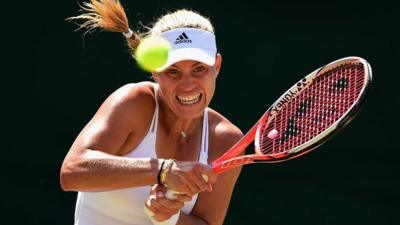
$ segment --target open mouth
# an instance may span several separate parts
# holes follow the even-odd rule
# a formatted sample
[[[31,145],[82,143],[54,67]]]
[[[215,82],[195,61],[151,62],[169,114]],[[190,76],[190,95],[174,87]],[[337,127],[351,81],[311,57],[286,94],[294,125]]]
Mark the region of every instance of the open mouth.
[[[202,95],[200,94],[202,93],[197,93],[199,94],[188,96],[176,96],[176,98],[181,104],[185,105],[189,105],[198,103],[200,100]]]

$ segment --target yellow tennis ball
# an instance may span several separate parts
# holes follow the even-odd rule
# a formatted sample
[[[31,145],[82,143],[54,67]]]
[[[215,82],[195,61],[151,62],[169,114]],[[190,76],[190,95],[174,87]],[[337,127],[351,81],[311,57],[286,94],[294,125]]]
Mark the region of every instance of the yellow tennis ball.
[[[140,67],[147,71],[152,72],[161,67],[166,63],[168,59],[168,55],[171,48],[170,44],[165,38],[158,36],[151,36],[143,39],[140,43],[135,52],[135,57]]]

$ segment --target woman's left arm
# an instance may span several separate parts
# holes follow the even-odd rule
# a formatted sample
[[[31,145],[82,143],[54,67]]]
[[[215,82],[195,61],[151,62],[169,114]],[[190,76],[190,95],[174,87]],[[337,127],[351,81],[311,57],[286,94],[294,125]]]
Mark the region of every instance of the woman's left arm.
[[[209,192],[205,191],[200,193],[197,200],[191,215],[200,219],[209,225],[222,225],[224,221],[235,185],[241,170],[241,166],[228,171],[219,175],[217,181],[213,186],[213,191]],[[244,136],[239,129],[229,122],[223,120],[215,129],[214,137],[210,139],[209,152],[209,162],[213,161],[228,150],[238,141]],[[176,224],[181,225],[186,225],[192,223],[186,222],[182,219]]]
[[[213,186],[213,190],[199,193],[196,203],[190,215],[181,212],[176,225],[222,225],[224,221],[228,208],[235,184],[239,176],[242,167],[238,167],[219,175],[217,181]],[[225,152],[239,140],[243,135],[241,131],[230,123],[216,127],[214,137],[210,139],[209,148],[209,162],[212,162]],[[147,208],[154,212],[158,211],[155,216],[162,221],[169,218],[177,212],[178,212],[183,205],[183,203],[176,208],[177,204],[163,197],[159,199],[151,195],[146,204]]]
[[[228,208],[235,184],[238,178],[240,173],[241,167],[239,167],[219,175],[217,183],[213,185],[213,191],[209,192],[201,192],[198,197],[196,204],[191,214],[196,217],[201,219],[209,225],[222,225],[224,221]],[[186,225],[192,223],[185,223],[182,221],[184,223],[178,223],[178,225]]]
[[[191,214],[180,213],[178,221],[175,225],[222,225],[226,215],[233,189],[240,172],[240,168],[239,167],[223,174],[219,175],[218,180],[213,186],[213,190],[210,192],[206,191],[199,193],[195,206]],[[172,217],[182,208],[185,201],[191,201],[190,197],[179,195],[179,199],[175,200],[169,200],[165,198],[166,189],[159,187],[152,191],[152,192],[145,204],[148,209],[154,213],[154,219],[161,221],[163,221]],[[157,190],[163,193],[161,197],[156,194]]]

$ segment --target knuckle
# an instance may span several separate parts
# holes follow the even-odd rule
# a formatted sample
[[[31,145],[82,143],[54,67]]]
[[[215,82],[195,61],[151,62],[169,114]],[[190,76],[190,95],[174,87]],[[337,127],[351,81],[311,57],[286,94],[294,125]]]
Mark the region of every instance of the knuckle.
[[[185,186],[182,190],[181,194],[182,193],[187,194],[190,194],[191,190],[190,192],[190,189]]]
[[[156,200],[154,198],[150,198],[149,201],[150,206],[151,205],[155,205],[156,204]]]
[[[178,201],[174,201],[171,205],[170,207],[171,209],[175,209],[180,208],[181,204],[182,203]]]
[[[160,205],[161,205],[168,208],[169,206],[169,200],[164,199],[160,199],[159,201]]]
[[[187,195],[193,196],[195,194],[190,188],[187,193],[189,194]]]
[[[152,201],[151,204],[152,207],[159,211],[163,208],[162,207],[158,202],[154,201]]]
[[[149,206],[147,206],[147,207],[152,213],[156,215],[157,214],[159,213],[159,209],[158,211],[155,207]]]

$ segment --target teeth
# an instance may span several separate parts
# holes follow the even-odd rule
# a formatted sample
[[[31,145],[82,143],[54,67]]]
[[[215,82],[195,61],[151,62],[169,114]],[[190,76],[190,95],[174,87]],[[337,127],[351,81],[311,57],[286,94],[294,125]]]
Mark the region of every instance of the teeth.
[[[180,102],[180,103],[185,104],[191,104],[195,103],[199,100],[200,96],[200,92],[199,94],[191,96],[177,96],[177,97]]]

